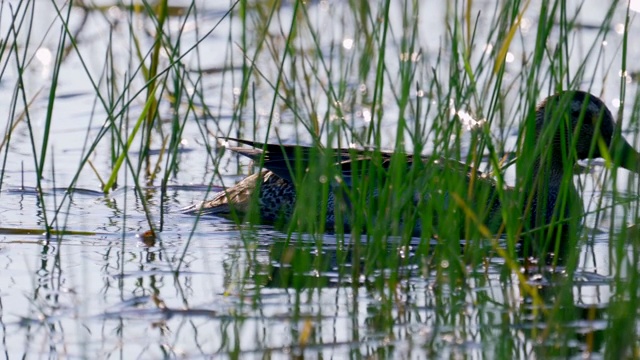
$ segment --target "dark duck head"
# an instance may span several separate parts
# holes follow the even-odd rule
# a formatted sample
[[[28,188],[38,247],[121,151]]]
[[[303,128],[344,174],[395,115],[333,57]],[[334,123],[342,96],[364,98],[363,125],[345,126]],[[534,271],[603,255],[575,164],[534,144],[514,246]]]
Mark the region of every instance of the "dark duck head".
[[[594,95],[581,91],[567,91],[550,96],[539,105],[535,115],[535,124],[528,123],[522,140],[521,157],[525,160],[518,163],[518,182],[524,196],[525,213],[529,216],[531,229],[551,227],[558,223],[563,231],[573,231],[566,227],[581,218],[583,204],[573,184],[573,172],[577,160],[600,158],[610,159],[612,163],[638,173],[640,169],[640,154],[616,131],[617,126],[610,111],[602,101]],[[556,231],[550,233],[562,236]]]

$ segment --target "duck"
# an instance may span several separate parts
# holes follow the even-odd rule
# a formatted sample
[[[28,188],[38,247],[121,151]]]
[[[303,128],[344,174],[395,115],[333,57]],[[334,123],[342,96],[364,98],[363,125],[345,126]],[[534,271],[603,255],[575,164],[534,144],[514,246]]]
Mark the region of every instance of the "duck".
[[[504,216],[518,210],[522,231],[552,227],[553,231],[545,233],[547,237],[566,236],[567,232],[573,232],[583,215],[583,203],[573,182],[574,168],[578,160],[606,158],[615,165],[640,173],[640,155],[620,134],[612,114],[602,100],[593,94],[578,90],[567,90],[549,96],[536,107],[534,116],[526,119],[520,139],[521,152],[516,159],[516,185],[508,186],[474,166],[452,159],[364,149],[331,149],[294,145],[268,144],[241,139],[226,138],[226,142],[234,141],[245,146],[226,146],[228,150],[247,157],[260,165],[260,170],[215,195],[212,199],[183,208],[183,213],[229,217],[241,219],[255,209],[257,220],[262,223],[285,223],[324,216],[324,229],[350,231],[357,222],[358,228],[376,226],[383,215],[391,217],[391,224],[402,225],[402,216],[393,215],[397,210],[415,217],[409,232],[416,236],[424,231],[434,234],[446,233],[455,237],[457,232],[450,219],[463,219],[453,223],[465,229],[459,236],[468,236],[470,215],[478,226],[484,226],[494,233],[504,228]],[[309,192],[324,194],[319,200],[309,198]],[[303,213],[296,216],[296,204],[314,205],[300,208]],[[317,163],[325,164],[318,173],[314,173]],[[392,173],[401,178],[391,182]],[[316,191],[323,185],[326,191]],[[371,204],[377,202],[380,206],[376,208]]]

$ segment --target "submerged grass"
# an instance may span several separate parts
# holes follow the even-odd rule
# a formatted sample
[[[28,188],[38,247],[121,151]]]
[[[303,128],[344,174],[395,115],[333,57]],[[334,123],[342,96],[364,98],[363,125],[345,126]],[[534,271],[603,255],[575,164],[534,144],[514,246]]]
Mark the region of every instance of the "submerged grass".
[[[632,15],[627,9],[622,38],[613,32],[622,3],[612,2],[597,24],[583,22],[584,3],[559,1],[536,3],[512,0],[498,2],[458,1],[440,3],[442,16],[437,26],[423,23],[435,4],[420,1],[330,2],[232,1],[224,12],[216,12],[195,1],[179,10],[162,0],[150,5],[116,6],[122,18],[106,21],[110,33],[100,71],[96,73],[89,64],[96,59],[82,51],[82,33],[69,30],[73,9],[106,17],[114,9],[66,4],[58,8],[45,38],[56,37],[50,81],[34,91],[23,79],[33,58],[29,25],[37,20],[34,3],[22,2],[15,9],[0,4],[1,11],[11,11],[11,25],[0,47],[0,80],[7,68],[15,69],[14,90],[2,144],[2,180],[14,135],[22,122],[26,123],[45,228],[60,238],[75,231],[55,228],[64,206],[71,206],[66,193],[53,209],[45,209],[44,165],[53,158],[49,146],[60,77],[70,53],[78,59],[93,91],[94,111],[91,116],[103,124],[96,134],[88,128],[82,156],[68,186],[70,194],[88,164],[107,192],[132,182],[150,228],[161,233],[164,213],[150,205],[147,189],[157,185],[164,191],[181,173],[181,154],[186,127],[199,127],[201,150],[207,150],[205,167],[211,171],[209,186],[222,182],[226,159],[213,138],[238,137],[265,143],[283,142],[312,144],[307,169],[296,162],[290,165],[299,196],[291,223],[282,225],[284,241],[268,245],[270,261],[265,265],[255,231],[256,209],[246,218],[236,213],[237,221],[252,220],[242,230],[244,263],[229,271],[241,295],[253,295],[251,307],[262,306],[261,287],[292,288],[297,292],[290,321],[303,323],[290,346],[300,350],[324,339],[313,334],[314,321],[300,311],[304,304],[302,294],[318,294],[332,286],[369,293],[380,304],[368,330],[371,336],[395,338],[398,324],[409,323],[415,279],[423,278],[434,284],[426,294],[426,306],[434,306],[431,339],[414,344],[430,355],[440,354],[450,332],[457,341],[470,338],[483,342],[482,354],[489,357],[570,356],[577,351],[602,353],[611,358],[636,355],[638,248],[623,224],[638,217],[636,180],[620,190],[616,169],[607,157],[601,184],[614,183],[612,200],[599,193],[590,198],[591,218],[606,218],[615,293],[604,317],[608,325],[601,344],[589,336],[578,347],[571,341],[581,337],[576,321],[593,321],[591,309],[574,300],[580,246],[593,240],[598,226],[562,234],[561,243],[548,236],[544,249],[559,253],[561,244],[568,253],[532,267],[518,250],[520,239],[529,237],[522,215],[532,200],[519,192],[506,191],[504,184],[513,183],[504,159],[516,153],[516,188],[533,188],[532,163],[546,148],[532,138],[535,106],[543,97],[561,90],[587,90],[609,98],[619,96],[618,122],[637,130],[640,95],[628,96],[628,30]],[[354,187],[345,187],[337,196],[353,226],[346,236],[339,226],[335,234],[325,235],[326,198],[338,175],[333,148],[371,147],[371,161],[352,169]],[[491,196],[458,172],[431,173],[434,161],[405,163],[409,155],[456,159],[469,166],[493,172],[498,199],[515,205],[501,208],[503,223],[497,234],[483,223]],[[33,128],[30,99],[48,93],[42,133]],[[434,188],[453,194],[414,208],[413,189]],[[220,350],[238,356],[242,339],[229,333]],[[228,31],[224,49],[204,49],[207,37]],[[224,52],[222,68],[208,68],[207,56],[216,51]],[[395,150],[388,172],[375,164],[382,160],[381,149]],[[477,290],[485,287],[504,292],[503,304]],[[244,303],[240,301],[238,315],[232,316],[232,332],[243,325]],[[392,346],[379,345],[368,355],[393,356]],[[463,307],[470,302],[476,316],[468,329]],[[92,165],[106,148],[110,168]],[[188,240],[177,265],[171,264],[177,276],[190,247]],[[624,194],[623,214],[610,210],[621,201]],[[501,274],[489,274],[494,263],[501,263]],[[414,237],[413,224],[421,224],[421,238]],[[553,285],[539,286],[539,273]],[[323,276],[336,272],[336,284]],[[513,338],[522,329],[525,342]],[[194,233],[202,218],[194,217]],[[509,319],[493,320],[496,312]],[[137,30],[140,21],[149,33]]]

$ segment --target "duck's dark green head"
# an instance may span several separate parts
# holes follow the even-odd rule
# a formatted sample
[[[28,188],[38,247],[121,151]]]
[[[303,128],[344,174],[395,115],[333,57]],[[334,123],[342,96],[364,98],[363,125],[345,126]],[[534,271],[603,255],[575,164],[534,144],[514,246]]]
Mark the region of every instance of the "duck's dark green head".
[[[536,137],[543,151],[548,150],[551,161],[559,164],[569,161],[603,157],[607,151],[615,164],[636,172],[640,172],[640,154],[620,135],[615,133],[616,124],[610,111],[601,99],[592,94],[582,91],[564,91],[548,97],[539,106],[536,113]]]

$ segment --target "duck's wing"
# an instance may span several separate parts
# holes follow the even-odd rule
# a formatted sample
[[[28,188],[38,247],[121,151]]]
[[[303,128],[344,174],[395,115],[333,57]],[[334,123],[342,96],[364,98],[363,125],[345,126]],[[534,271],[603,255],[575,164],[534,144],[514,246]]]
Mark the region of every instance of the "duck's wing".
[[[262,158],[264,168],[271,171],[280,177],[293,182],[292,170],[299,166],[306,170],[314,158],[325,153],[331,153],[335,158],[335,165],[341,169],[342,179],[349,187],[355,171],[361,171],[374,165],[388,171],[394,152],[378,151],[363,149],[334,149],[330,150],[299,145],[268,144],[242,139],[226,138],[225,141],[234,141],[251,147],[241,147],[227,146],[227,149],[259,162]],[[480,171],[474,167],[459,161],[440,157],[424,156],[417,157],[410,154],[394,154],[404,156],[402,160],[407,166],[411,166],[414,161],[420,161],[427,167],[436,172],[443,171],[452,171],[469,176],[486,176]]]
[[[352,166],[357,163],[371,162],[373,158],[373,151],[360,149],[333,149],[329,150],[322,148],[315,148],[299,145],[267,144],[248,140],[231,138],[226,138],[227,141],[234,141],[251,147],[241,147],[227,146],[226,148],[232,151],[247,157],[255,161],[263,160],[263,167],[271,171],[280,177],[293,182],[292,171],[298,166],[302,166],[304,170],[308,168],[310,163],[314,162],[314,157],[321,156],[325,153],[330,153],[335,159],[334,164],[341,167],[342,171],[345,176],[350,177]],[[383,163],[388,161],[393,153],[381,152],[380,158]]]
[[[226,141],[234,141],[238,143],[250,146],[251,148],[228,146],[225,147],[234,152],[238,153],[251,159],[257,161],[261,159],[263,152],[264,154],[264,164],[267,168],[267,164],[276,163],[281,160],[286,159],[296,159],[297,156],[306,161],[308,160],[311,147],[297,145],[267,144],[243,139],[229,138],[225,138]]]

